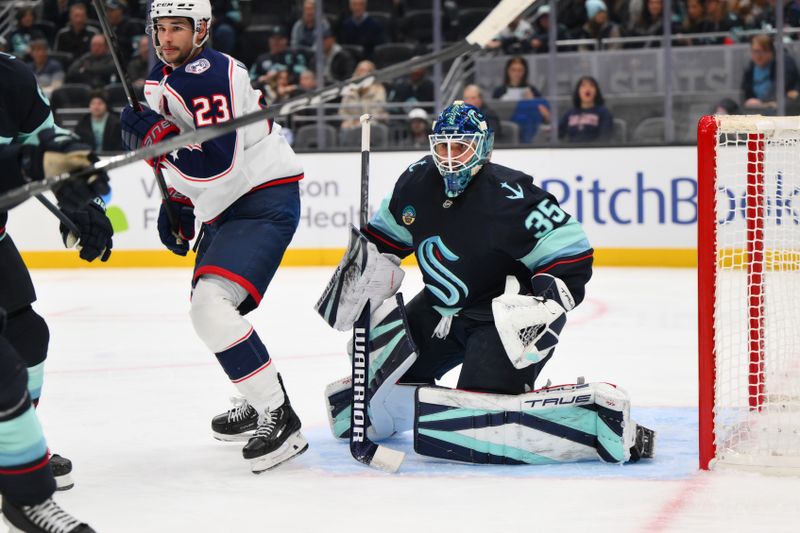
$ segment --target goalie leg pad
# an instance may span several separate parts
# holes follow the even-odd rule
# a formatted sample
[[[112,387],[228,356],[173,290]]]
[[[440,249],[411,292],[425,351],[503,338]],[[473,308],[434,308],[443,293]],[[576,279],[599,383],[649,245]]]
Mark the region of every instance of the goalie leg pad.
[[[371,309],[377,309],[388,298],[397,292],[404,276],[404,272],[399,266],[400,259],[390,254],[381,254],[373,243],[369,242],[360,231],[351,225],[349,245],[326,288],[314,308],[330,326],[340,331],[345,331],[351,328],[367,302],[371,303]]]
[[[629,417],[630,402],[626,392],[608,383],[590,383],[546,388],[520,395],[502,395],[478,393],[427,386],[418,388],[415,405],[414,450],[421,455],[469,463],[494,464],[541,464],[602,459],[607,462],[622,463],[632,459],[631,450],[636,443],[637,426]]]
[[[415,385],[397,385],[398,381],[417,359],[416,348],[409,334],[402,294],[398,294],[392,299],[387,301],[372,314],[371,318],[369,379],[370,395],[368,437],[373,440],[385,439],[397,432],[408,431],[413,427],[414,397]],[[352,377],[348,376],[326,386],[325,395],[329,422],[334,438],[349,439]]]

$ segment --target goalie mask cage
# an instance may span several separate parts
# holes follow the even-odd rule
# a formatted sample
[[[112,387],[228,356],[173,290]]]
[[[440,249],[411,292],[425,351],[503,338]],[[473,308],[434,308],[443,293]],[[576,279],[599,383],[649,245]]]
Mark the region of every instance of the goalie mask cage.
[[[698,124],[698,285],[699,359],[699,466],[704,469],[727,466],[795,474],[800,473],[800,117],[706,116]]]

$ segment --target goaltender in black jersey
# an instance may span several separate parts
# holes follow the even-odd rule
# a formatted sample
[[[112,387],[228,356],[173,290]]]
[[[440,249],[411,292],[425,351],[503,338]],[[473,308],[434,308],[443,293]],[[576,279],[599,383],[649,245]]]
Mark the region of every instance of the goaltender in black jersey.
[[[605,383],[584,383],[536,390],[534,382],[554,352],[570,311],[583,301],[586,285],[592,277],[593,250],[579,222],[561,208],[553,196],[537,186],[529,174],[490,162],[494,136],[479,108],[457,101],[440,112],[430,136],[431,154],[409,165],[365,228],[351,230],[350,246],[316,308],[334,329],[348,330],[368,301],[371,309],[370,398],[370,436],[375,440],[413,428],[415,449],[419,454],[474,463],[533,463],[598,459],[617,463],[652,456],[654,433],[629,421],[628,396],[622,389]],[[326,395],[333,434],[340,439],[349,435],[349,378],[329,384]],[[404,275],[399,260],[414,253],[426,286],[405,306],[396,293]],[[437,380],[461,364],[456,390],[436,386]],[[366,250],[366,261],[353,261],[362,250]]]

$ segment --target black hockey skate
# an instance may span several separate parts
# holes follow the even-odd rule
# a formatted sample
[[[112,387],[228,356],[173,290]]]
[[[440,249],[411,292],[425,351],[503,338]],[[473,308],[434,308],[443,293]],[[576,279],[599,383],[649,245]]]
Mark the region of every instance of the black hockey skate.
[[[636,462],[641,459],[650,459],[654,457],[655,453],[655,440],[656,432],[641,425],[637,425],[636,432],[635,444],[630,450],[631,453],[630,462]]]
[[[234,404],[234,408],[216,416],[212,420],[211,426],[214,438],[221,441],[245,441],[251,438],[258,425],[258,412],[243,398],[231,398]]]
[[[96,533],[89,525],[81,522],[65,511],[51,498],[40,504],[32,506],[16,505],[10,502],[7,498],[3,498],[2,509],[4,520],[9,525],[9,531],[13,533],[23,532],[28,533]]]
[[[309,444],[300,432],[301,422],[291,406],[280,376],[278,378],[284,393],[285,399],[283,404],[276,409],[269,410],[261,416],[255,433],[242,450],[244,458],[250,460],[252,472],[257,474],[274,467],[306,451]]]
[[[50,465],[56,481],[56,490],[61,491],[69,490],[75,485],[71,475],[72,471],[72,464],[70,460],[57,454],[53,454],[50,459]]]

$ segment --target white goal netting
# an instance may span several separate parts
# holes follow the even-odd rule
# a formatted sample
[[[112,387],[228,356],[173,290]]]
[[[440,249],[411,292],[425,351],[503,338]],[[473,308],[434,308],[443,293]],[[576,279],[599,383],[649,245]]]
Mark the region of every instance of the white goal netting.
[[[800,120],[757,117],[733,117],[719,121],[716,150],[716,284],[714,288],[715,366],[713,423],[714,421],[715,466],[734,465],[767,468],[800,468]]]

